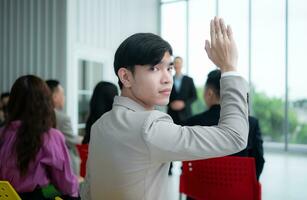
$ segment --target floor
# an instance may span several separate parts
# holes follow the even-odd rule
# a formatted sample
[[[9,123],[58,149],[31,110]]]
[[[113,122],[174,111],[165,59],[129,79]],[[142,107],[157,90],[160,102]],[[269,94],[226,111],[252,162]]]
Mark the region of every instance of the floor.
[[[262,185],[262,200],[307,200],[307,154],[290,153],[280,152],[265,152],[265,159],[266,161],[263,172],[260,178],[260,181]],[[167,200],[179,200],[179,195],[178,191],[179,185],[180,168],[181,162],[175,162],[173,171],[173,175],[169,179],[169,192]],[[183,195],[183,200],[186,198]]]

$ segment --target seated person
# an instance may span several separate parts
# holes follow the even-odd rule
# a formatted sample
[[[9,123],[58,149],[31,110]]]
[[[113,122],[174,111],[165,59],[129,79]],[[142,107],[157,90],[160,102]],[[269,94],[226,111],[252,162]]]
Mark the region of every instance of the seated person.
[[[220,70],[214,70],[209,73],[205,86],[204,97],[205,102],[209,109],[199,114],[188,119],[185,124],[190,126],[194,125],[209,126],[218,125],[220,117],[221,106],[220,105],[220,84],[221,74]],[[231,154],[234,156],[246,156],[255,158],[256,170],[256,176],[258,180],[264,166],[263,147],[263,142],[259,125],[258,121],[255,117],[249,116],[248,120],[249,122],[249,127],[248,144],[246,148],[235,154]]]
[[[74,134],[72,126],[71,119],[67,114],[63,112],[65,101],[64,89],[58,80],[47,80],[46,82],[48,86],[51,91],[54,108],[55,113],[56,125],[56,129],[60,130],[64,135],[66,144],[68,148],[70,157],[70,161],[74,172],[77,175],[81,174],[80,173],[80,159],[76,145],[81,143],[82,138],[75,134]]]
[[[0,105],[0,126],[1,128],[4,124],[7,117],[7,113],[6,110],[9,99],[9,94],[10,96],[9,92],[5,92],[1,94]]]
[[[83,139],[82,144],[88,144],[90,140],[90,136],[91,126],[105,113],[111,110],[112,108],[114,97],[119,94],[118,93],[117,87],[113,83],[102,81],[96,85],[94,90],[90,102],[90,107],[89,116],[86,123],[85,131],[85,135]]]
[[[77,177],[74,175],[70,163],[68,150],[65,144],[65,138],[61,132],[53,128],[55,125],[55,116],[50,91],[43,80],[33,75],[21,76],[16,80],[12,88],[8,108],[8,119],[4,127],[0,129],[0,180],[6,180],[10,182],[23,200],[28,199],[34,200],[37,199],[44,199],[41,189],[49,184],[53,184],[63,196],[64,199],[79,199],[79,185]]]

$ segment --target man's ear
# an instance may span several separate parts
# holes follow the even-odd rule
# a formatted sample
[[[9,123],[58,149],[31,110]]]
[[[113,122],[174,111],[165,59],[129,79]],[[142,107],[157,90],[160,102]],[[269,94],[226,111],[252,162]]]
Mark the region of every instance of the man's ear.
[[[130,86],[131,88],[131,79],[132,75],[130,71],[126,68],[120,68],[118,71],[118,76],[120,80],[123,85],[123,87],[129,88]]]

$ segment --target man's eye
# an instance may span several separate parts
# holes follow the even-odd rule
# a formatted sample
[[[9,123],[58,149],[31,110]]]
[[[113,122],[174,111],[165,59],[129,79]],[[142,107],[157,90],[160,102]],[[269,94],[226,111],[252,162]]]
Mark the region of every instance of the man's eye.
[[[169,66],[168,69],[168,71],[173,71],[174,67],[173,66]]]
[[[153,66],[149,68],[151,69],[149,70],[153,71],[157,71],[159,69],[155,66]]]

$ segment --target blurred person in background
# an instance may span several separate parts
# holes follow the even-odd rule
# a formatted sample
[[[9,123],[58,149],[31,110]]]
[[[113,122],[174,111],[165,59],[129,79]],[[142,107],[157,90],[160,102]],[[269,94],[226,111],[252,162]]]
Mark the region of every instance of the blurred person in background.
[[[208,74],[204,89],[204,100],[208,108],[209,109],[205,111],[188,119],[184,124],[190,126],[196,125],[207,126],[213,126],[218,124],[220,117],[221,106],[220,105],[220,87],[221,71],[217,69],[212,71]],[[262,172],[265,160],[264,161],[263,141],[258,119],[249,115],[248,119],[249,123],[249,128],[248,143],[246,148],[238,153],[232,154],[232,156],[253,157],[255,160],[256,176],[258,180]]]
[[[8,103],[8,118],[4,127],[0,129],[0,180],[8,180],[23,200],[38,200],[45,199],[41,189],[49,184],[53,184],[61,193],[64,199],[79,199],[78,189],[79,187],[78,180],[71,168],[68,150],[65,144],[65,139],[63,135],[59,130],[55,129],[55,116],[50,91],[43,80],[33,75],[27,75],[17,79],[12,87],[11,92],[10,99]]]
[[[90,141],[90,135],[91,127],[96,121],[98,119],[105,113],[111,110],[112,108],[114,97],[119,94],[118,93],[117,87],[113,83],[102,81],[95,86],[90,102],[90,105],[89,116],[86,122],[85,133],[85,135],[82,142],[84,144],[88,144]]]
[[[58,80],[47,80],[46,82],[50,90],[51,90],[53,103],[55,112],[56,120],[56,128],[58,129],[64,134],[67,146],[69,150],[70,156],[71,164],[76,175],[80,175],[80,159],[76,144],[81,144],[82,138],[79,136],[73,133],[73,131],[70,117],[63,111],[64,107],[65,101],[64,89],[63,88]]]
[[[0,103],[0,127],[3,126],[7,117],[7,107],[9,99],[10,94],[9,92],[5,92],[1,94]]]

